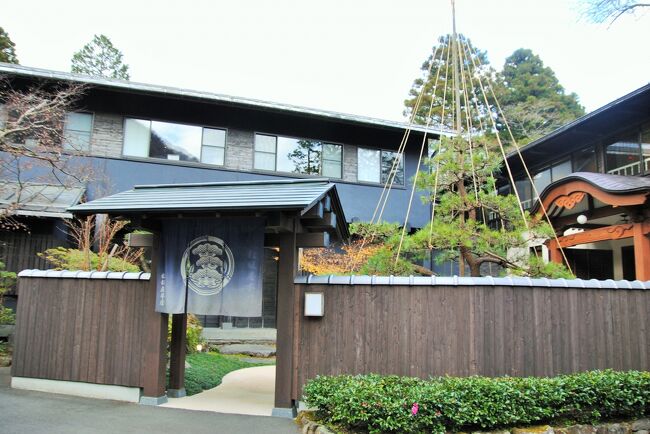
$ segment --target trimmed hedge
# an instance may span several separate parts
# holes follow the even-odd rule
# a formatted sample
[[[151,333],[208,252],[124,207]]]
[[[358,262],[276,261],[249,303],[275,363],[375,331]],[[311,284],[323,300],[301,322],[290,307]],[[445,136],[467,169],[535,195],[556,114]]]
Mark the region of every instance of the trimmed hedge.
[[[374,433],[385,432],[431,432],[485,430],[505,427],[564,421],[587,423],[619,418],[639,417],[650,413],[650,372],[630,371],[622,372],[607,370],[586,372],[549,378],[528,377],[524,378],[514,377],[443,377],[426,380],[408,377],[369,375],[320,376],[310,381],[304,388],[304,399],[307,405],[316,409],[316,416],[325,423],[348,430]]]

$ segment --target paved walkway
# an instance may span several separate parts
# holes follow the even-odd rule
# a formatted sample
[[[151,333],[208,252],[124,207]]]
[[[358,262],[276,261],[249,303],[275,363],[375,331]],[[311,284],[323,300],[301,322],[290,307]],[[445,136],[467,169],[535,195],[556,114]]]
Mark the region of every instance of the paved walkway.
[[[258,416],[246,416],[211,412],[191,411],[169,408],[151,407],[113,401],[92,399],[11,389],[7,387],[8,381],[8,370],[0,368],[0,431],[4,434],[41,433],[150,433],[154,434],[159,433],[245,433],[294,434],[299,432],[293,420]]]
[[[168,403],[161,405],[165,407],[198,410],[250,415],[270,416],[274,405],[275,366],[264,366],[241,369],[234,371],[224,376],[221,385],[192,396],[180,398],[170,398]]]

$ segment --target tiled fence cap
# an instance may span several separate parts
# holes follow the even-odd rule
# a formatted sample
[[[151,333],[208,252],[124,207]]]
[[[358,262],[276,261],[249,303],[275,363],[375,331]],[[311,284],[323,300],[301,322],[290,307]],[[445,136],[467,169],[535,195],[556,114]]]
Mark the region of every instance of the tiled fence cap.
[[[56,278],[98,279],[123,280],[150,280],[151,274],[143,272],[137,272],[89,271],[50,270],[43,270],[29,269],[18,272],[18,277],[33,277]]]
[[[470,277],[448,276],[434,276],[430,277],[420,276],[372,276],[362,275],[340,276],[331,275],[325,276],[310,276],[300,276],[295,279],[295,283],[311,285],[363,285],[384,286],[389,285],[404,286],[515,286],[561,288],[610,289],[650,289],[650,281],[605,280],[561,279],[534,278],[524,277]]]

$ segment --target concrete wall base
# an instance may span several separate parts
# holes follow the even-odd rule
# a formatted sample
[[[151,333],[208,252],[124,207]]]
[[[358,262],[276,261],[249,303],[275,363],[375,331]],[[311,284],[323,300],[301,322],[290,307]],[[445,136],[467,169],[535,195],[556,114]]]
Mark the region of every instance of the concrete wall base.
[[[274,407],[271,416],[275,417],[286,418],[292,419],[296,417],[297,413],[295,408],[280,408]]]
[[[141,396],[139,400],[139,404],[144,405],[156,406],[159,405],[164,404],[168,402],[167,395],[164,395],[159,397],[155,397]]]
[[[11,383],[11,387],[17,389],[31,390],[43,392],[79,396],[91,398],[116,400],[136,403],[140,401],[140,388],[120,386],[56,380],[31,378],[25,377],[12,377]]]
[[[184,388],[180,389],[167,389],[167,396],[171,398],[181,398],[186,396],[186,390],[187,389]]]

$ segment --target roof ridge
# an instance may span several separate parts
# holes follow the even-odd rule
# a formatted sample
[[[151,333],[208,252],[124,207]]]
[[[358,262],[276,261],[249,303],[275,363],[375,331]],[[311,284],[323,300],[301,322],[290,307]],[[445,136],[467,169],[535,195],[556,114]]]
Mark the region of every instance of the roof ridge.
[[[230,186],[235,185],[251,186],[252,185],[267,185],[290,184],[321,184],[334,183],[328,178],[311,178],[309,179],[292,179],[270,180],[237,181],[204,182],[198,183],[176,183],[154,184],[148,184],[134,185],[133,189],[164,188],[175,188],[180,187],[184,188],[191,187]]]
[[[451,133],[451,131],[446,131],[407,122],[380,118],[298,105],[237,96],[213,92],[140,82],[92,76],[74,73],[0,62],[0,72],[17,74],[44,79],[76,81],[82,83],[99,86],[110,86],[114,88],[142,92],[154,92],[168,96],[201,98],[224,103],[249,105],[258,109],[262,108],[279,110],[301,114],[328,118],[334,120],[348,122],[354,122],[388,128],[394,128],[438,135]]]

